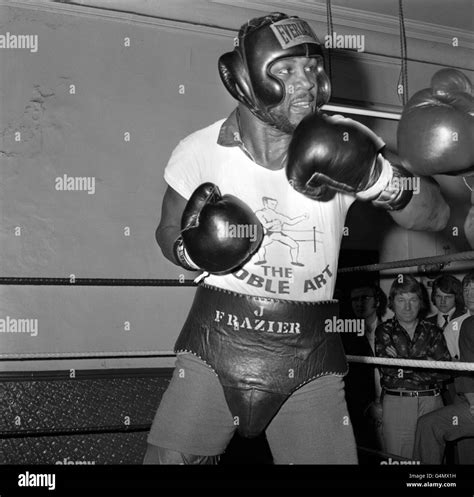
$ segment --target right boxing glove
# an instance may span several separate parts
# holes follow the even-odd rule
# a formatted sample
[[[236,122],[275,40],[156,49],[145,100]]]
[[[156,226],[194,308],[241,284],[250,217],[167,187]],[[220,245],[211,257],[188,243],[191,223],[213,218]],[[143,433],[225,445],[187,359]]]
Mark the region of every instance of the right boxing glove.
[[[186,269],[193,270],[201,269],[210,273],[219,275],[229,273],[243,265],[258,249],[263,238],[263,227],[249,206],[235,196],[229,195],[222,196],[217,186],[212,183],[204,183],[197,188],[190,198],[183,212],[181,223],[181,235],[175,243],[174,250],[177,262]]]
[[[360,200],[371,201],[377,206],[390,210],[402,210],[412,198],[412,192],[402,188],[402,178],[413,176],[402,167],[391,164],[379,153],[385,144],[368,128],[356,121],[338,116],[330,117],[317,112],[304,118],[294,131],[289,147],[286,174],[290,183],[295,190],[314,200],[325,201],[331,199],[336,191],[355,195]]]

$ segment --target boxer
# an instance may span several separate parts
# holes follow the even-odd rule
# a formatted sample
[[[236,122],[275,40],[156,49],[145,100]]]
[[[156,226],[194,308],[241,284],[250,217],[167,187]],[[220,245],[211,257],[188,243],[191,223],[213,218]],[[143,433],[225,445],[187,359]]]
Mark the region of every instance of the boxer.
[[[177,363],[170,385],[163,397],[149,435],[145,463],[176,464],[215,464],[236,431],[251,438],[265,430],[275,463],[357,463],[356,448],[344,397],[343,377],[348,369],[339,335],[331,327],[337,320],[337,303],[333,298],[339,251],[346,213],[357,198],[387,209],[401,224],[434,230],[443,229],[449,213],[436,185],[429,182],[417,198],[397,181],[411,174],[403,167],[391,164],[382,156],[383,142],[366,127],[342,117],[331,118],[320,113],[320,109],[330,98],[330,82],[324,70],[321,44],[309,25],[299,18],[277,13],[250,20],[241,28],[233,51],[221,56],[218,64],[221,80],[239,105],[230,116],[184,138],[173,152],[164,173],[168,186],[163,202],[161,221],[155,236],[166,258],[185,269],[203,271],[191,310],[176,343]],[[308,235],[295,237],[292,227]]]

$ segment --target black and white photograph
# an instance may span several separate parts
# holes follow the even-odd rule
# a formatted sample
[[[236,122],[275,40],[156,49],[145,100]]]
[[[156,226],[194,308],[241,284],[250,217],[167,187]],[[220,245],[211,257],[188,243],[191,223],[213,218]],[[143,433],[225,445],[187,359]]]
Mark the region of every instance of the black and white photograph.
[[[27,495],[76,496],[231,496],[474,495],[474,2],[470,0],[0,0],[0,497]]]

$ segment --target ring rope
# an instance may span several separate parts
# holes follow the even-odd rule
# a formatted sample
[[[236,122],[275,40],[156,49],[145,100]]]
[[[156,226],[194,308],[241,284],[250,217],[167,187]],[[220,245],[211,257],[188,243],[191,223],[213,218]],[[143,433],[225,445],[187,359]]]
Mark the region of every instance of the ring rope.
[[[0,361],[37,360],[64,359],[84,359],[107,358],[137,358],[176,357],[175,351],[119,351],[117,352],[76,352],[54,353],[14,353],[0,354]],[[465,371],[474,371],[474,363],[466,362],[435,361],[431,360],[419,360],[396,358],[390,358],[365,356],[346,355],[349,362],[387,366],[404,366],[418,368],[439,369]]]
[[[30,277],[0,277],[0,284],[9,285],[41,285],[86,286],[128,286],[159,287],[163,286],[178,287],[189,287],[197,285],[192,279],[158,279],[102,278]],[[427,257],[358,266],[339,268],[337,273],[345,273],[363,271],[376,271],[422,265],[439,264],[459,261],[474,260],[474,250],[447,255]]]
[[[125,426],[115,425],[117,426],[89,427],[84,427],[61,429],[24,429],[0,430],[0,439],[34,438],[67,436],[88,435],[95,435],[115,433],[127,433],[146,432],[150,431],[151,423],[149,424],[141,424]]]
[[[360,271],[375,271],[408,267],[412,266],[423,265],[438,264],[470,260],[474,260],[474,250],[454,254],[438,256],[434,256],[418,258],[381,263],[342,268],[338,269],[338,273],[344,273]]]
[[[0,277],[0,284],[11,285],[60,285],[69,286],[142,286],[146,287],[153,286],[185,286],[195,286],[193,279],[153,279],[99,278],[88,278],[32,277]]]
[[[53,353],[14,353],[0,354],[0,361],[7,361],[11,360],[15,361],[30,360],[46,360],[57,359],[61,360],[68,359],[85,359],[108,358],[134,358],[147,357],[151,358],[158,357],[175,357],[176,353],[173,351],[118,351],[116,352],[75,352]]]
[[[367,364],[373,364],[385,366],[404,366],[418,368],[443,369],[447,370],[470,371],[474,371],[474,363],[468,362],[454,362],[446,361],[424,360],[418,360],[398,358],[373,357],[367,356],[361,356],[347,355],[348,362],[353,362]]]

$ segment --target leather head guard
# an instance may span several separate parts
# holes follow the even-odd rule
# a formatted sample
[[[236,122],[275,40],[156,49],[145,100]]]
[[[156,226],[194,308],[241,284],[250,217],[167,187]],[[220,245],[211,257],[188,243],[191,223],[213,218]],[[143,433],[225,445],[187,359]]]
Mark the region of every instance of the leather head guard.
[[[323,56],[321,44],[308,24],[303,20],[297,17],[292,17],[279,13],[274,13],[267,16],[250,20],[240,29],[234,50],[223,54],[219,59],[218,65],[221,78],[225,86],[232,96],[248,107],[258,118],[278,128],[278,124],[269,113],[271,109],[281,103],[285,97],[285,86],[283,82],[269,71],[275,62],[285,58],[296,57],[310,57]],[[328,102],[331,92],[330,81],[322,66],[317,69],[317,99],[316,104],[318,108]]]

